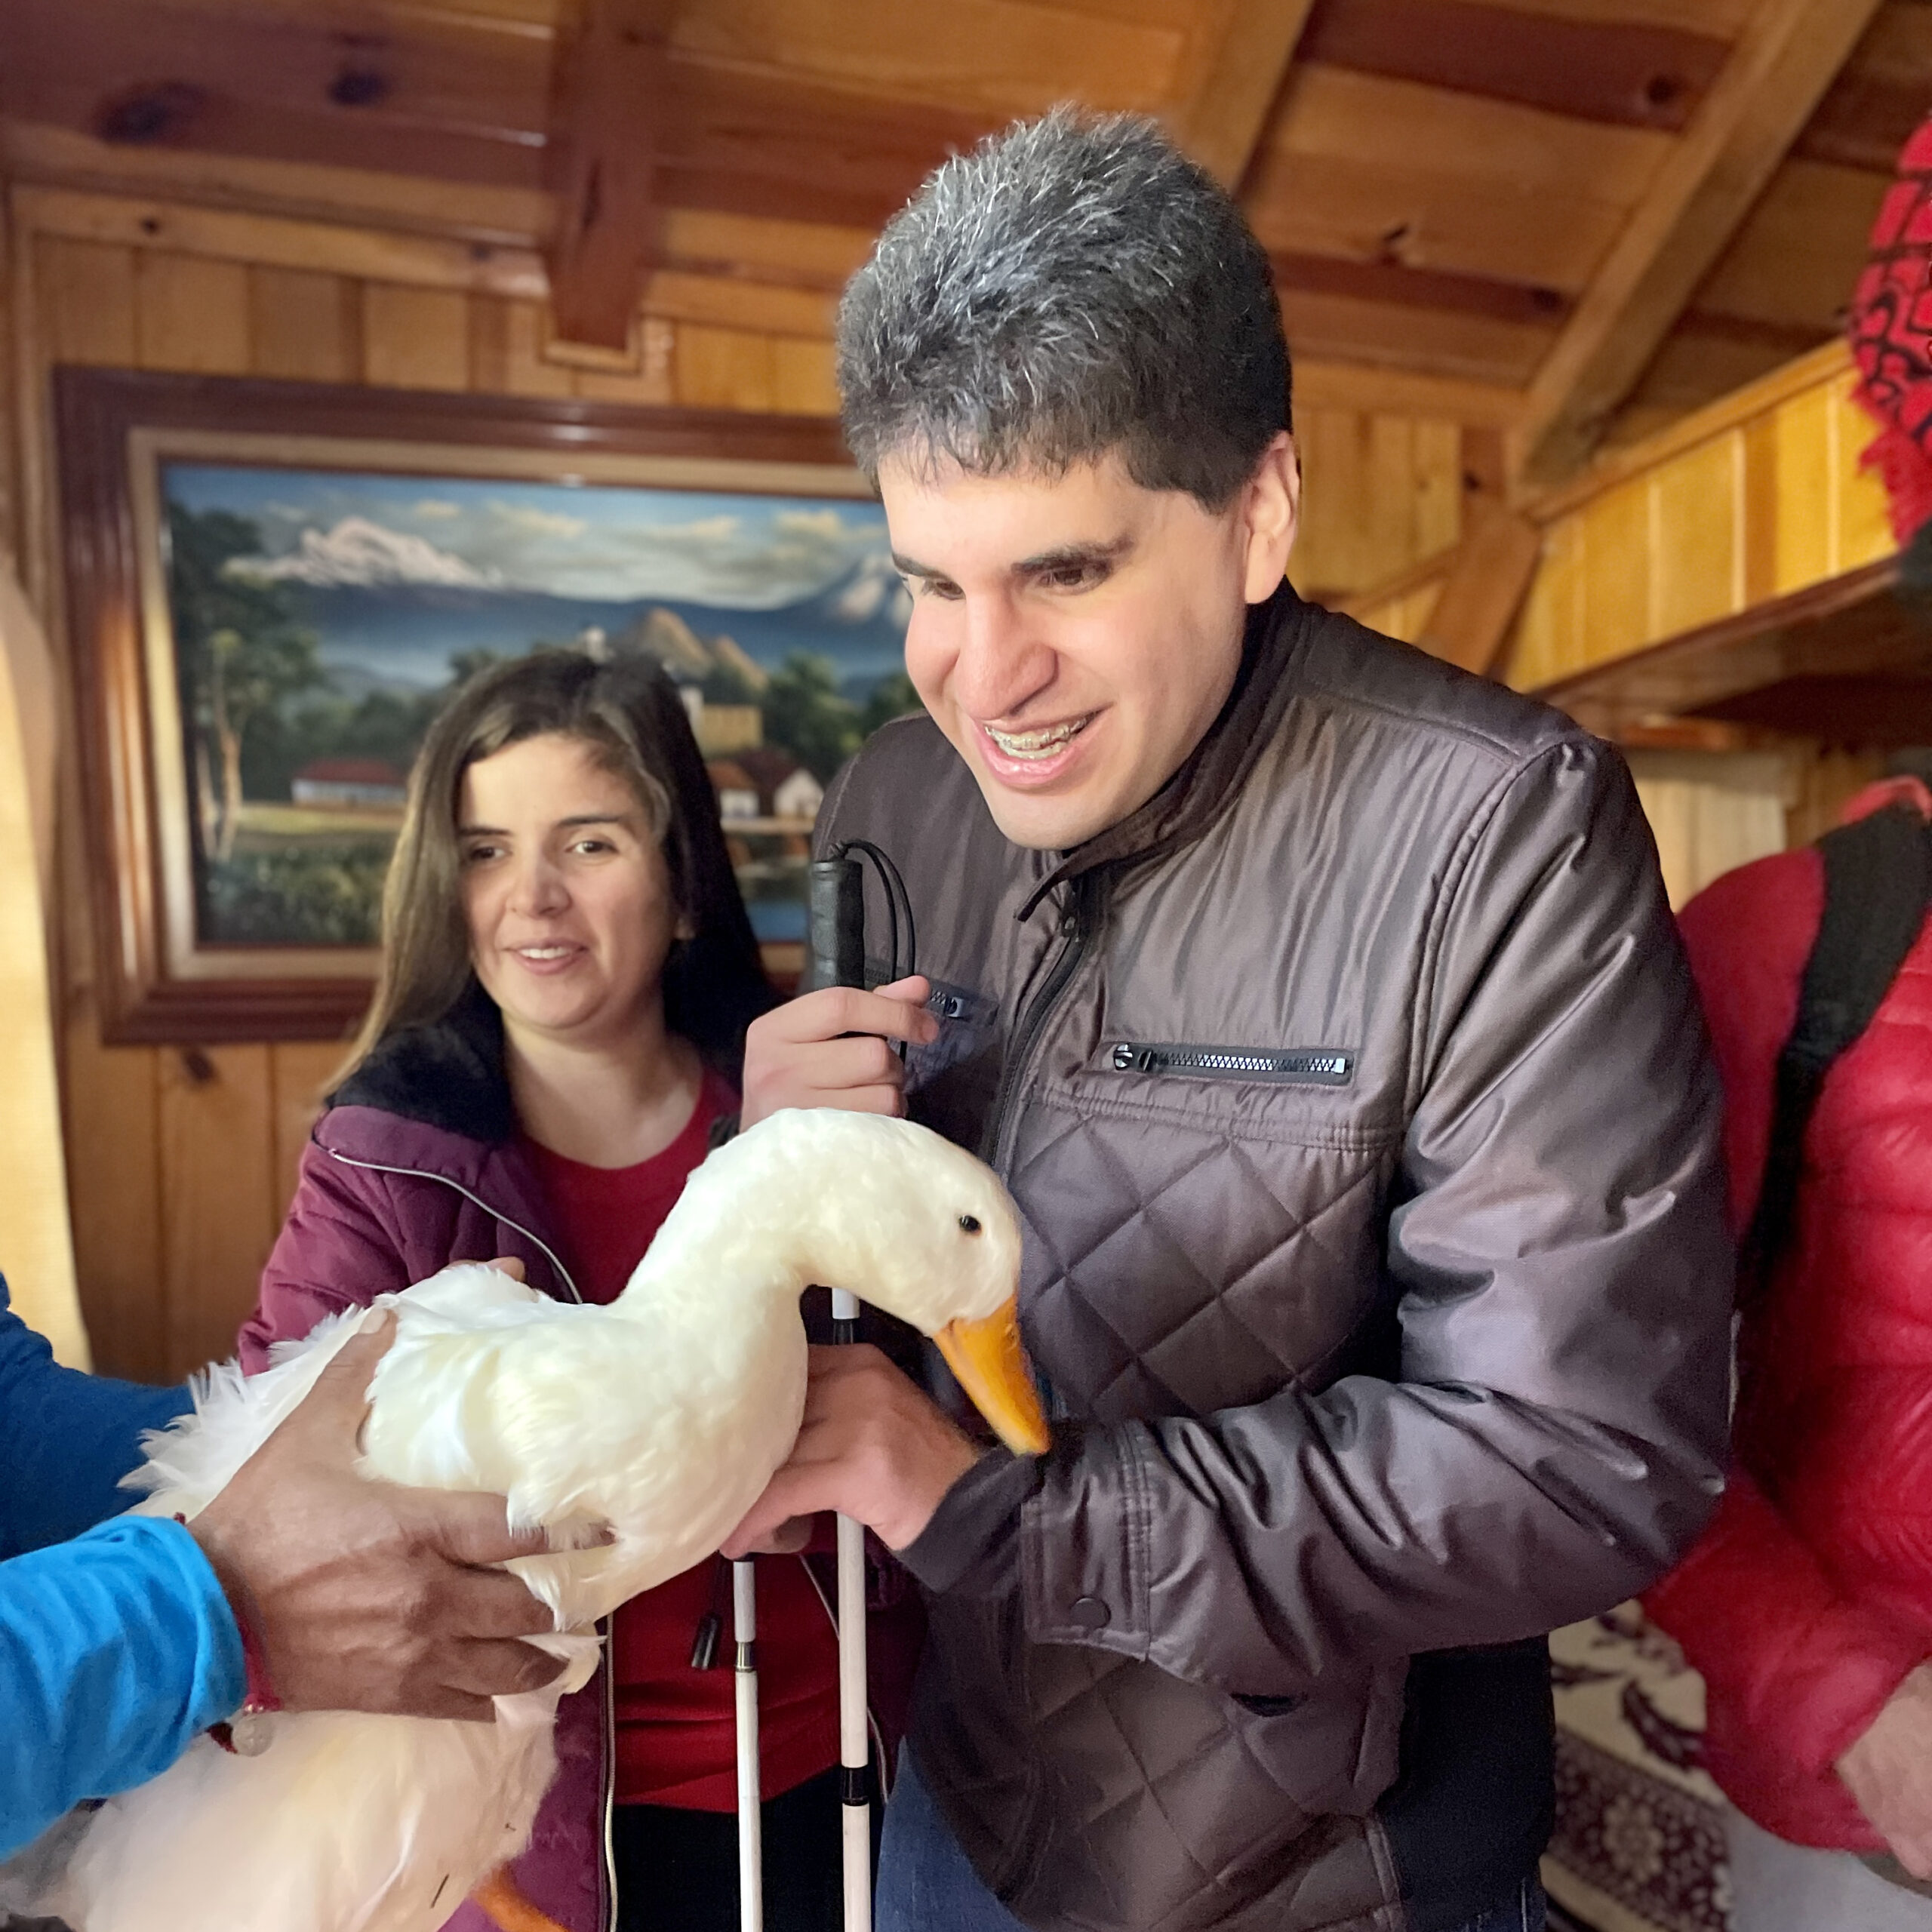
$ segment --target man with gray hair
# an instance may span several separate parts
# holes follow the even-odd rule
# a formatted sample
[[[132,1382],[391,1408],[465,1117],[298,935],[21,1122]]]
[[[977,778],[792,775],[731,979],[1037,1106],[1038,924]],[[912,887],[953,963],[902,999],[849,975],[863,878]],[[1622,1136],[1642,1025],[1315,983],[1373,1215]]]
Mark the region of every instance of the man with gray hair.
[[[1659,1574],[1709,1513],[1724,1455],[1730,1271],[1717,1160],[1718,1092],[1646,827],[1620,759],[1561,717],[1300,600],[1284,582],[1299,506],[1287,354],[1266,257],[1226,193],[1144,122],[1057,113],[947,164],[888,229],[842,305],[838,361],[848,440],[878,488],[913,605],[906,663],[928,712],[878,734],[827,798],[819,841],[871,839],[903,871],[931,983],[814,993],[759,1022],[746,1057],[746,1118],[790,1103],[907,1109],[998,1164],[1026,1217],[1025,1338],[1056,1417],[1052,1450],[1035,1460],[988,1451],[873,1351],[820,1351],[798,1449],[732,1546],[815,1509],[846,1509],[896,1548],[928,1592],[931,1631],[881,1861],[884,1932],[1461,1931],[1541,1924],[1537,1865],[1552,1806],[1546,1630],[1612,1605]],[[911,1043],[902,1084],[887,1041]]]

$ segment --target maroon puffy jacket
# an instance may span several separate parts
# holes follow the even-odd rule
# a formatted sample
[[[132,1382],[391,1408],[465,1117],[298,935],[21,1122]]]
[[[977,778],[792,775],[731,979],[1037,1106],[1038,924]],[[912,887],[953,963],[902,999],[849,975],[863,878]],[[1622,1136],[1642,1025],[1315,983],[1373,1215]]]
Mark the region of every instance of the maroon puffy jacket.
[[[1718,1514],[1688,1558],[1645,1597],[1652,1616],[1680,1642],[1707,1684],[1706,1764],[1733,1802],[1768,1831],[1801,1844],[1868,1850],[1884,1847],[1833,1769],[1907,1672],[1932,1652],[1932,926],[1928,920],[1870,1026],[1829,1074],[1808,1131],[1792,1235],[1767,1292],[1743,1309],[1733,1478]],[[1727,874],[1684,908],[1680,924],[1707,1012],[1726,1097],[1731,1217],[1740,1232],[1751,1219],[1768,1147],[1774,1063],[1795,1020],[1800,982],[1823,914],[1823,862],[1809,848],[1774,857]],[[1861,794],[1847,817],[1906,796],[1932,815],[1932,798],[1909,781]]]

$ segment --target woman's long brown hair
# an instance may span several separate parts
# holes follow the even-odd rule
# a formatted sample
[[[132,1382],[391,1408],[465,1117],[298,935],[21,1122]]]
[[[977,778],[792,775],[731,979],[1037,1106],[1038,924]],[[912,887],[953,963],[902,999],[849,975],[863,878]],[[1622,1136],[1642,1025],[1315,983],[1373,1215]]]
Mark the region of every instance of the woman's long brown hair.
[[[373,1000],[349,1057],[331,1085],[340,1086],[379,1044],[402,1029],[441,1020],[475,984],[462,897],[457,820],[463,776],[470,765],[528,737],[555,734],[581,740],[636,794],[666,856],[676,904],[693,936],[674,946],[663,976],[666,1026],[735,1081],[741,1066],[744,1031],[750,1020],[775,1002],[732,869],[709,778],[676,687],[653,660],[629,658],[602,663],[577,651],[544,650],[484,669],[463,685],[429,731],[412,772],[403,824],[384,886],[382,961]]]

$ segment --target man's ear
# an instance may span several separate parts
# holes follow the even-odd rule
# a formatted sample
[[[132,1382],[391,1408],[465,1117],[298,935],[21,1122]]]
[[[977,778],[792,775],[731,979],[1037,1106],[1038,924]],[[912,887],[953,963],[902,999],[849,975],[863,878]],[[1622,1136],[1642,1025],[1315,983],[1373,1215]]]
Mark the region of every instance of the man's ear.
[[[1292,435],[1285,431],[1278,434],[1264,452],[1243,491],[1242,516],[1246,531],[1244,599],[1251,605],[1265,601],[1281,584],[1297,531],[1301,478],[1298,451]]]

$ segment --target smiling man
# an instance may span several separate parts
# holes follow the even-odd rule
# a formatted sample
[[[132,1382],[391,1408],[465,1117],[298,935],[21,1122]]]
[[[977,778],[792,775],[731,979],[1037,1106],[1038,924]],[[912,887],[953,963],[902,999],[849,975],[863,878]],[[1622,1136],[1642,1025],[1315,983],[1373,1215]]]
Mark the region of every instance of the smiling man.
[[[807,1509],[845,1507],[897,1546],[929,1593],[931,1632],[879,1876],[882,1932],[1451,1932],[1541,1924],[1536,1863],[1550,1823],[1552,1739],[1544,1632],[1643,1587],[1695,1534],[1720,1486],[1730,1277],[1706,1045],[1643,819],[1618,756],[1558,715],[1300,600],[1285,583],[1300,501],[1286,352],[1266,257],[1226,194],[1146,124],[1054,115],[946,165],[889,228],[844,300],[838,358],[848,440],[878,487],[914,605],[906,662],[929,715],[887,727],[834,786],[820,840],[872,839],[904,872],[941,1025],[910,1004],[925,988],[814,994],[760,1023],[747,1058],[747,1115],[787,1103],[899,1106],[998,1164],[1026,1219],[1024,1334],[1057,1420],[1050,1453],[1017,1460],[967,1441],[939,1405],[865,1349],[822,1355],[798,1450],[741,1537]],[[881,1036],[912,1041],[901,1097]]]

